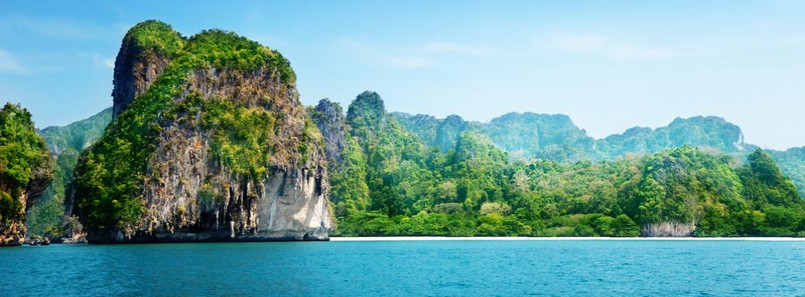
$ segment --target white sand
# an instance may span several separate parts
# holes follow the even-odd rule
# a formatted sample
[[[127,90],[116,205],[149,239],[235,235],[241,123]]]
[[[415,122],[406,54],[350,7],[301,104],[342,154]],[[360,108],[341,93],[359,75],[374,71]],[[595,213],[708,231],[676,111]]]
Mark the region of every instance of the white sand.
[[[380,241],[536,241],[569,241],[592,240],[608,240],[631,241],[637,240],[654,241],[801,241],[805,242],[805,238],[779,237],[452,237],[430,236],[397,236],[393,237],[330,237],[331,241],[357,242]]]

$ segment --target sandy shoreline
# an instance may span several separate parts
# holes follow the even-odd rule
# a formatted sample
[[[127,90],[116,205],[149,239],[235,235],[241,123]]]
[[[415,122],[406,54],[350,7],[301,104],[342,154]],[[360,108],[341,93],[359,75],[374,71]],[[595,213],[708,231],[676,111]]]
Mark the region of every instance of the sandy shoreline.
[[[805,238],[779,237],[451,237],[429,236],[396,236],[392,237],[331,237],[329,241],[354,242],[385,241],[585,241],[590,240],[613,241],[746,241],[805,242]]]

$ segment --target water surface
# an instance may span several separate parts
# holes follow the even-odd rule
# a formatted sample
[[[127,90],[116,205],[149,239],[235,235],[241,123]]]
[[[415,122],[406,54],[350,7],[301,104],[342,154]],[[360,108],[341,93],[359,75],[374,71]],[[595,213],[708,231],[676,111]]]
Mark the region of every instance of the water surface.
[[[399,242],[302,242],[110,245],[53,245],[45,247],[16,247],[0,249],[0,296],[37,295],[124,295],[131,296],[154,295],[189,296],[220,295],[359,296],[400,296],[421,295],[432,296],[593,295],[662,296],[743,295],[748,296],[805,295],[805,242],[695,241],[403,241]]]

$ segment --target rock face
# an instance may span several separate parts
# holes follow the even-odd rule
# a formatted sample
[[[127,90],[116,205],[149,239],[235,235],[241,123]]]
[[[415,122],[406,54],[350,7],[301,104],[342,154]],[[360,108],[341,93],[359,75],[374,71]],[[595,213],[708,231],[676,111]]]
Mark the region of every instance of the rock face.
[[[646,224],[642,226],[641,231],[641,235],[645,237],[688,237],[692,236],[695,230],[695,224],[691,222],[692,223],[672,222],[662,222],[660,223]]]
[[[114,86],[112,94],[113,100],[113,109],[112,118],[116,117],[131,104],[135,97],[141,94],[162,74],[169,63],[172,55],[167,49],[155,46],[149,47],[145,41],[135,34],[127,34],[124,38],[120,49],[115,61],[114,77],[113,82]],[[155,27],[163,25],[159,23],[153,22],[148,24]]]
[[[76,209],[91,243],[299,240],[326,240],[332,227],[329,207],[326,162],[322,138],[299,101],[294,75],[285,59],[278,53],[232,33],[217,31],[205,31],[188,39],[173,62],[158,57],[147,63],[129,63],[119,57],[130,57],[128,43],[142,24],[129,31],[119,54],[115,82],[115,109],[118,116],[102,139],[82,156],[76,171]],[[104,183],[119,180],[124,183],[132,178],[136,180],[127,191],[104,187]],[[142,170],[123,176],[112,171],[118,165]],[[120,151],[119,145],[129,145],[137,149],[130,155]],[[144,130],[144,141],[130,130]],[[118,73],[134,75],[119,80]]]
[[[6,219],[5,217],[0,220],[0,246],[17,246],[23,244],[27,230],[25,224],[25,220],[24,211],[37,199],[38,199],[50,183],[52,176],[48,173],[48,169],[43,169],[32,178],[27,188],[19,194],[16,200],[19,204],[21,211],[14,217]]]
[[[322,99],[312,112],[312,117],[323,137],[325,145],[328,164],[335,165],[340,163],[341,159],[341,154],[347,144],[346,135],[346,131],[347,127],[341,106],[337,103],[332,102],[328,99]]]

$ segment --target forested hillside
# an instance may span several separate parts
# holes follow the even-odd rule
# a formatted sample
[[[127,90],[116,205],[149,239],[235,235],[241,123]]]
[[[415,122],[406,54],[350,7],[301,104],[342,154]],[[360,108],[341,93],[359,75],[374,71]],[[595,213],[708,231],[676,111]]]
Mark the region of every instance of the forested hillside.
[[[487,123],[466,121],[454,114],[441,120],[429,115],[411,115],[399,112],[391,114],[398,122],[420,138],[425,145],[439,147],[444,153],[456,144],[459,134],[465,131],[471,131],[488,136],[497,147],[508,153],[509,159],[527,162],[536,159],[545,159],[568,163],[580,161],[593,161],[612,160],[628,154],[650,154],[687,145],[715,154],[723,154],[735,157],[742,162],[748,155],[756,150],[758,146],[746,143],[740,128],[722,118],[713,116],[698,116],[684,119],[679,117],[666,126],[654,129],[645,127],[633,127],[620,134],[614,134],[602,139],[595,139],[587,135],[585,131],[577,127],[567,116],[530,113],[510,113],[494,119]],[[784,151],[768,151],[780,165],[782,171],[792,179],[799,190],[800,195],[805,196],[805,147],[791,149]]]
[[[36,133],[30,112],[19,105],[7,103],[0,110],[0,246],[11,245],[21,245],[26,234],[25,215],[26,209],[39,198],[52,179],[52,164],[49,152],[42,137]]]
[[[668,128],[637,132],[618,139],[605,140],[618,150],[644,152],[649,154],[628,154],[619,157],[593,158],[600,143],[588,137],[565,117],[530,114],[510,114],[489,124],[468,123],[458,118],[440,120],[430,117],[387,113],[379,94],[364,91],[347,108],[345,131],[346,146],[341,150],[341,159],[332,164],[331,194],[338,225],[337,234],[344,236],[366,235],[531,236],[685,236],[782,236],[801,235],[803,230],[803,202],[791,180],[783,174],[768,152],[758,149],[744,155],[730,154],[750,146],[743,144],[739,129],[718,118],[696,118],[675,121]],[[517,154],[537,146],[527,146],[529,140],[542,144],[547,148],[534,158],[514,158],[500,147],[515,148]],[[494,126],[510,121],[534,121],[544,130],[531,130],[524,123],[509,129]],[[727,133],[713,138],[713,127],[726,128]],[[569,146],[577,149],[556,155]],[[711,127],[695,129],[701,122]],[[704,143],[700,149],[687,144]],[[637,142],[635,134],[644,134]],[[328,101],[321,104],[336,105]]]

